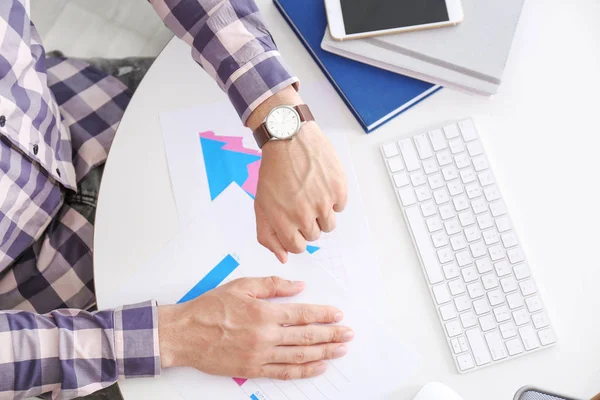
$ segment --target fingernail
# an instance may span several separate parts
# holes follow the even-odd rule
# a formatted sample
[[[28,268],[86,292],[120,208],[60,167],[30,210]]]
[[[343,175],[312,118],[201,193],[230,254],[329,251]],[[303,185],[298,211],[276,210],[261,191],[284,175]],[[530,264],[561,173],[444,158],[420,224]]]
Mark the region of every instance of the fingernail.
[[[305,283],[301,281],[294,281],[294,284],[296,287],[300,287],[298,288],[304,287]]]
[[[315,368],[315,374],[319,375],[326,371],[326,364],[324,363],[322,363],[316,367]]]
[[[340,322],[343,318],[343,313],[341,312],[337,312],[334,317],[334,321],[336,322]]]
[[[334,350],[333,357],[335,358],[339,358],[344,356],[347,352],[347,347],[344,345],[340,346],[339,346]]]
[[[343,340],[344,342],[348,342],[352,340],[354,337],[354,332],[351,330],[347,330],[343,335]]]

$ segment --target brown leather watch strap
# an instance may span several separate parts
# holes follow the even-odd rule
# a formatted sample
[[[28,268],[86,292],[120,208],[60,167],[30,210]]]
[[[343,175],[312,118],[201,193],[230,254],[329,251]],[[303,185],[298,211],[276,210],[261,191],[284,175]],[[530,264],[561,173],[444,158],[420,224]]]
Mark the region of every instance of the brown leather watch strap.
[[[268,131],[266,122],[263,122],[253,133],[254,137],[259,147],[262,148],[267,142],[271,140],[272,136]],[[298,113],[301,122],[305,122],[314,121],[315,119],[309,107],[305,104],[301,104],[294,107],[294,108]]]

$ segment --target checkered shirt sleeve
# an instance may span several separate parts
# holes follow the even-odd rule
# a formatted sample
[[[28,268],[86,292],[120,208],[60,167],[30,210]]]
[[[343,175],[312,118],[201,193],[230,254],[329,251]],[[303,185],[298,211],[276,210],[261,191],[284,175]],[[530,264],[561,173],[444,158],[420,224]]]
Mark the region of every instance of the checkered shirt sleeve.
[[[62,309],[43,315],[22,311],[0,311],[0,399],[19,399],[37,396],[54,399],[68,399],[86,395],[113,384],[117,379],[158,375],[160,371],[157,322],[158,316],[157,304],[151,301],[112,310],[92,313],[73,309]]]
[[[228,95],[232,104],[245,124],[251,112],[269,97],[290,85],[298,86],[298,78],[293,75],[285,64],[266,26],[254,0],[150,0],[159,15],[167,26],[179,37],[191,46],[193,59],[200,64]]]

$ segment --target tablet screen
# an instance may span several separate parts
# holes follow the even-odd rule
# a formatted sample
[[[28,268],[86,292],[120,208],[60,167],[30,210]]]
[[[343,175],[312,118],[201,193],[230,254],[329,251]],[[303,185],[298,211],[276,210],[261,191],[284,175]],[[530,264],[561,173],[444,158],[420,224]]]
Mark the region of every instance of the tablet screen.
[[[340,0],[346,32],[348,34],[353,34],[407,27],[432,23],[445,22],[449,20],[448,12],[445,0]]]

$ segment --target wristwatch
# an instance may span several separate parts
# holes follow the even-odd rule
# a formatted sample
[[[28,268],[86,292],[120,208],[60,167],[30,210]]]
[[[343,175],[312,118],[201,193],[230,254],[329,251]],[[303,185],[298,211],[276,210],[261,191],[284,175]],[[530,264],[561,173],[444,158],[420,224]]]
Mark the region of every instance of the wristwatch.
[[[296,106],[284,105],[278,106],[272,109],[264,121],[254,132],[254,136],[259,147],[262,148],[267,142],[277,140],[290,140],[299,132],[302,125],[307,122],[314,121],[314,117],[306,104]]]

